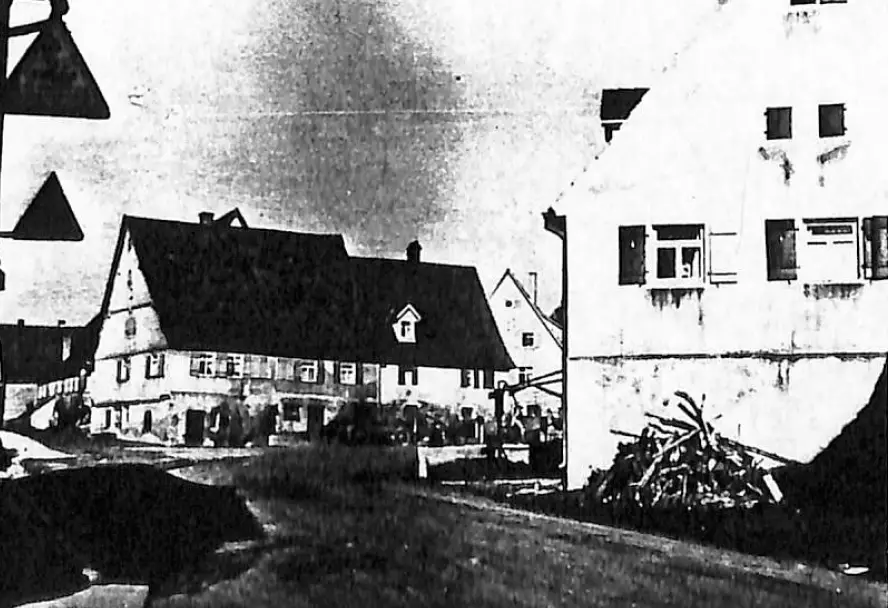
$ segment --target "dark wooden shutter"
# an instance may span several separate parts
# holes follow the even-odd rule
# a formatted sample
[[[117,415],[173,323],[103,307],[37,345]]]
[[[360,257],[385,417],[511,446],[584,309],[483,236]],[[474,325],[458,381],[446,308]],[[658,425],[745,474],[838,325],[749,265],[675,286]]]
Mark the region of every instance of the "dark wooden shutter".
[[[333,367],[334,380],[333,378],[334,383],[341,383],[341,362],[335,361]]]
[[[406,383],[406,371],[404,365],[398,365],[398,385],[403,387]]]
[[[319,360],[318,362],[317,384],[324,384],[325,380],[325,369],[324,360]]]
[[[165,353],[160,353],[158,356],[158,364],[157,377],[165,377]]]
[[[645,283],[645,226],[619,226],[619,285],[626,285],[634,284],[639,285]]]
[[[870,253],[872,267],[871,276],[872,280],[883,280],[888,279],[888,216],[876,216],[868,219],[870,219],[870,228],[869,232],[870,236],[871,254]]]
[[[419,367],[414,367],[412,371],[413,371],[412,378],[412,385],[414,386],[418,385],[419,381]]]
[[[355,381],[356,385],[363,385],[363,364],[357,361],[356,366],[356,379]]]
[[[190,363],[190,374],[193,376],[198,376],[200,372],[200,358],[192,353]]]
[[[461,388],[465,388],[470,386],[471,382],[471,370],[462,369],[460,373],[461,375],[461,380],[460,384]]]
[[[151,378],[151,372],[150,368],[151,364],[151,355],[150,353],[145,355],[145,378]]]
[[[481,376],[481,371],[476,369],[477,370],[473,370],[473,385],[475,389],[477,389],[481,387],[481,381],[480,374]]]
[[[766,240],[766,252],[768,276],[769,281],[797,279],[796,244],[796,230],[794,220],[765,220]]]
[[[494,387],[494,371],[491,369],[484,369],[484,381],[483,385],[485,389],[492,388]]]

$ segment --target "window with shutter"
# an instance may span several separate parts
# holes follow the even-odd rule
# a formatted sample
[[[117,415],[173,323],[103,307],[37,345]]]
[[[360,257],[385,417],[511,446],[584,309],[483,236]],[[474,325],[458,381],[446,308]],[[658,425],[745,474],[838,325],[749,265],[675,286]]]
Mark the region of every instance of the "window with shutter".
[[[494,388],[494,371],[491,369],[485,369],[483,372],[483,385],[485,389],[489,389]]]
[[[709,232],[709,281],[714,284],[737,284],[738,268],[738,256],[739,238],[738,233],[726,231],[722,232]]]
[[[703,286],[704,254],[704,227],[700,224],[676,224],[672,225],[654,225],[652,247],[656,269],[654,281],[657,285],[668,288],[699,287]]]
[[[619,226],[619,285],[641,284],[645,283],[645,226]]]
[[[460,386],[463,388],[466,388],[470,386],[472,382],[473,370],[463,369],[461,372],[461,382]]]
[[[804,247],[800,265],[805,282],[820,283],[851,283],[859,281],[859,242],[858,234],[859,222],[857,218],[831,218],[827,219],[804,219]]]
[[[768,277],[768,281],[785,280],[797,280],[796,243],[796,231],[794,219],[782,220],[765,220],[766,242],[766,253]]]
[[[866,231],[869,237],[870,263],[871,263],[870,278],[874,280],[883,280],[888,279],[888,216],[876,216],[869,219],[869,229]]]

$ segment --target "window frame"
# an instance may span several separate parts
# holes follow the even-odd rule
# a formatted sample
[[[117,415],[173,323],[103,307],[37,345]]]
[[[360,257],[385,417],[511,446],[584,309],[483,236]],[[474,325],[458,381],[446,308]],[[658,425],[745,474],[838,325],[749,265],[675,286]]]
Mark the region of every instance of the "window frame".
[[[841,217],[837,218],[803,218],[801,224],[804,229],[801,236],[801,254],[799,262],[801,276],[805,283],[815,285],[842,284],[854,284],[863,281],[861,250],[861,225],[860,218]],[[853,252],[853,262],[848,261],[847,275],[843,274],[831,276],[827,274],[817,274],[817,270],[824,267],[813,262],[815,252],[825,251],[820,247],[832,247],[831,252],[839,252],[838,246],[848,247],[842,252]],[[851,233],[815,234],[813,228],[820,227],[824,229],[843,227],[849,228]]]
[[[532,348],[536,346],[535,341],[535,333],[531,331],[529,332],[522,332],[522,348]]]
[[[357,372],[358,364],[355,362],[342,362],[338,363],[337,380],[339,384],[350,386],[356,386],[358,383],[358,370]],[[351,369],[351,376],[350,380],[346,380],[344,370]]]
[[[648,249],[646,264],[651,270],[652,276],[648,282],[653,288],[702,288],[706,283],[706,263],[707,249],[705,239],[705,225],[701,223],[681,224],[655,224],[651,226],[651,245]],[[694,248],[699,250],[699,257],[696,264],[697,272],[695,276],[681,277],[683,253],[685,249]],[[676,277],[660,277],[660,252],[670,250],[674,251],[673,267]],[[659,231],[671,228],[695,229],[698,234],[694,239],[683,238],[661,238]]]
[[[132,365],[131,357],[128,356],[117,359],[117,367],[116,378],[118,384],[128,383],[131,378],[131,369]]]
[[[320,369],[321,363],[317,360],[306,360],[299,362],[299,366],[298,381],[304,384],[320,384]],[[313,374],[306,374],[306,370],[311,370]],[[307,379],[307,375],[312,377]]]
[[[201,352],[191,354],[190,363],[190,375],[194,377],[203,378],[215,377],[216,365],[216,357],[213,353]]]
[[[406,366],[398,365],[398,386],[418,386],[418,368],[415,366]],[[407,375],[409,374],[411,379],[410,383],[407,382]]]
[[[522,366],[518,368],[518,383],[523,384],[530,381],[533,377],[533,366]]]
[[[151,379],[162,378],[165,374],[165,353],[152,352],[154,353],[146,353],[145,379]]]

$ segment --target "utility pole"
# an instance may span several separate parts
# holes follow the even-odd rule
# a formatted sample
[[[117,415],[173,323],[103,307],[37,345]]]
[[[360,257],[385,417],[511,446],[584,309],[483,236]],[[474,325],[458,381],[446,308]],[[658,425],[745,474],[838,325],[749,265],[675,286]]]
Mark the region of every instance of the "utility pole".
[[[562,441],[562,463],[564,467],[564,472],[562,478],[565,490],[567,489],[568,439],[568,364],[569,360],[568,351],[568,252],[566,215],[557,215],[551,206],[543,215],[545,230],[559,237],[562,242],[562,373],[562,422],[563,426]]]

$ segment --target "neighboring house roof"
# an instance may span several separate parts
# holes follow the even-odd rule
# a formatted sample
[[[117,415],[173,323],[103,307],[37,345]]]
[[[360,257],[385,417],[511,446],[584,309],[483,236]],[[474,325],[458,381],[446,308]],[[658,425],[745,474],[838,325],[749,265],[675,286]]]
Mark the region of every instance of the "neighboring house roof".
[[[42,326],[10,324],[0,325],[0,345],[3,355],[3,380],[10,384],[40,384],[78,375],[81,369],[90,366],[94,352],[97,338],[99,317],[97,316],[85,327],[67,326]],[[71,338],[70,354],[66,360],[62,361],[62,342],[65,335]]]
[[[124,234],[128,231],[169,349],[218,351],[293,357],[408,364],[435,367],[468,367],[508,369],[513,365],[499,335],[474,268],[379,259],[349,258],[341,235],[300,233],[261,229],[236,228],[216,222],[210,225],[124,216],[102,312],[108,311],[111,287],[122,252]],[[414,306],[422,319],[417,325],[416,344],[397,344],[392,326],[395,317],[408,303]]]
[[[561,332],[561,327],[541,310],[520,281],[514,275],[509,268],[507,269],[492,291],[491,298],[506,280],[510,280],[516,287],[523,298],[547,331],[560,348],[562,347]]]
[[[170,348],[251,353],[284,356],[298,352],[307,357],[337,357],[351,346],[349,338],[342,330],[340,308],[348,291],[346,267],[348,257],[340,235],[295,233],[274,230],[234,228],[224,224],[202,224],[124,216],[122,230],[128,230],[162,330]],[[118,250],[113,269],[117,267],[120,254]]]
[[[372,351],[365,355],[365,360],[383,363],[408,363],[422,367],[469,368],[507,370],[514,366],[500,335],[475,268],[471,267],[389,259],[352,258],[351,263],[358,288],[360,316],[357,327],[359,343],[369,345]],[[410,303],[422,318],[416,326],[416,344],[399,344],[391,326],[397,316]]]

